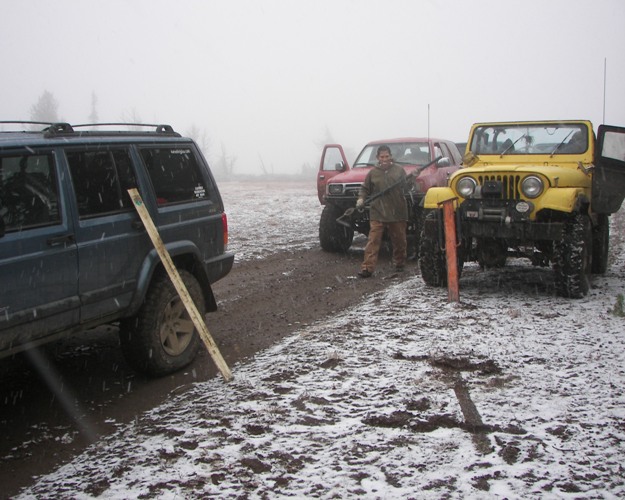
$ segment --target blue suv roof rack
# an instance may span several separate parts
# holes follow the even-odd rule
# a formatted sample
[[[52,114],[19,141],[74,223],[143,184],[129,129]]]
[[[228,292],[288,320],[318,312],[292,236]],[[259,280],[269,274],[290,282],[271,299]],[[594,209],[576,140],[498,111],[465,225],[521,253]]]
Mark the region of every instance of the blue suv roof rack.
[[[72,125],[66,122],[50,122],[28,121],[0,121],[0,125],[11,124],[16,125],[20,124],[25,125],[39,125],[46,126],[41,131],[33,130],[27,132],[43,132],[45,138],[78,134],[79,135],[101,136],[122,135],[140,135],[155,134],[180,137],[179,133],[175,132],[172,126],[165,124],[130,123],[122,122],[98,123],[89,123]],[[126,131],[118,130],[111,130],[107,131],[99,130],[77,130],[75,129],[87,127],[126,127],[151,128],[155,130],[130,130]]]

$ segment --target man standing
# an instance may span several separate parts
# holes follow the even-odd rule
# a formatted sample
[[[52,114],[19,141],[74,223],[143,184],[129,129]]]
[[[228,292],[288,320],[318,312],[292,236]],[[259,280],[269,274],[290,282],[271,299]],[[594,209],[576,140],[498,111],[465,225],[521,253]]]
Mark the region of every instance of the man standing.
[[[367,175],[360,190],[359,197],[356,205],[358,209],[364,208],[366,198],[382,192],[388,189],[388,191],[371,202],[370,209],[370,229],[363,262],[358,275],[363,278],[371,277],[376,267],[384,230],[387,229],[393,248],[393,263],[397,271],[402,271],[406,261],[407,246],[406,239],[406,228],[408,217],[408,210],[404,194],[405,183],[399,181],[406,180],[406,174],[402,167],[394,163],[389,146],[383,145],[377,148],[377,157],[378,163]],[[393,188],[388,188],[395,184]]]

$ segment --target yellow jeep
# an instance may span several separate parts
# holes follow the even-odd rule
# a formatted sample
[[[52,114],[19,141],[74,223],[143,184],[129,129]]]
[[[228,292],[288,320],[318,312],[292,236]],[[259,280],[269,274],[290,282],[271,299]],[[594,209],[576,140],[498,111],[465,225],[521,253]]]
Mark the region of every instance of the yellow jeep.
[[[419,260],[422,276],[426,284],[434,286],[447,286],[445,251],[443,247],[441,203],[452,198],[457,222],[459,271],[465,261],[477,261],[482,267],[502,267],[509,256],[528,257],[534,265],[552,266],[555,274],[555,284],[558,295],[574,298],[584,297],[589,290],[591,273],[606,273],[609,238],[609,215],[619,210],[625,194],[625,128],[601,125],[596,138],[591,122],[586,120],[480,123],[472,126],[464,157],[464,166],[450,177],[447,187],[430,188],[424,200],[426,216],[420,241]]]

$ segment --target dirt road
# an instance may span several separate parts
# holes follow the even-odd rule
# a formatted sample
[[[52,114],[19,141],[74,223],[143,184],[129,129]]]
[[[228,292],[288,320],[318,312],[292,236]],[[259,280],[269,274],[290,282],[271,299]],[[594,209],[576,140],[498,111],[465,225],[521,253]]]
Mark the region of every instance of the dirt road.
[[[0,477],[4,485],[2,498],[10,497],[32,481],[32,477],[45,473],[119,426],[130,421],[195,382],[219,375],[208,354],[204,351],[188,369],[169,377],[153,380],[138,375],[129,368],[117,347],[117,329],[113,326],[86,332],[82,338],[73,337],[41,351],[0,362]],[[365,239],[357,239],[349,253],[343,255],[329,254],[317,249],[278,253],[263,259],[237,263],[231,273],[213,287],[221,310],[208,316],[208,326],[226,361],[236,374],[235,364],[289,335],[301,326],[322,319],[359,302],[363,297],[413,274],[417,264],[412,260],[403,275],[392,272],[387,251],[381,253],[379,271],[374,278],[363,280],[356,277]]]

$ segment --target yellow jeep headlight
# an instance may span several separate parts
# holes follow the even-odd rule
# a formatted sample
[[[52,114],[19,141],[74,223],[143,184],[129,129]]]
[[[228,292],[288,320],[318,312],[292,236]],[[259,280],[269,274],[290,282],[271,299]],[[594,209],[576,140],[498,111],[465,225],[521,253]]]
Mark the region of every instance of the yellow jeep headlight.
[[[474,194],[477,184],[473,178],[469,177],[461,177],[456,184],[456,189],[459,195],[464,198],[468,198]]]
[[[539,177],[535,176],[528,176],[522,181],[521,186],[521,190],[524,195],[528,198],[532,199],[536,198],[542,194],[544,187],[543,181]]]

